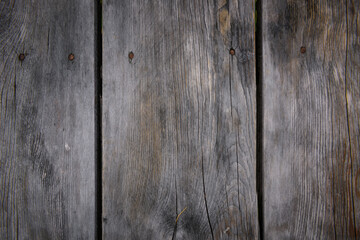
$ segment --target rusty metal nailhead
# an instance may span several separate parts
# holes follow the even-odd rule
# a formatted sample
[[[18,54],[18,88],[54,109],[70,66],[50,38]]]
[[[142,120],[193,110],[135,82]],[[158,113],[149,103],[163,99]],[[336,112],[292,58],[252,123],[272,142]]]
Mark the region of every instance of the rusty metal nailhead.
[[[130,52],[128,56],[131,61],[134,57],[134,53],[132,52]]]
[[[235,51],[232,47],[229,52],[231,56],[232,55],[235,55]]]
[[[303,45],[300,49],[300,51],[303,55],[306,51],[306,49]]]
[[[21,53],[18,58],[19,58],[20,61],[23,61],[25,58],[25,54]]]
[[[75,57],[73,53],[71,53],[70,55],[69,53],[68,59],[71,61],[73,61]]]

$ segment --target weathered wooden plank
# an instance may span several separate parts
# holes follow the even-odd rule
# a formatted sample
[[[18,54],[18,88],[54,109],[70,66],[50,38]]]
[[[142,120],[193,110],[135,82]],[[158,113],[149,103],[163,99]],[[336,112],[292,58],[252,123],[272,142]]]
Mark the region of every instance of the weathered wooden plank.
[[[359,184],[360,151],[359,138],[359,88],[359,1],[343,0],[300,1],[290,0],[263,0],[263,33],[264,117],[264,205],[265,239],[354,239],[360,237]]]
[[[360,13],[360,1],[347,1],[347,10],[346,27],[347,25],[346,42],[345,77],[347,120],[349,144],[349,149],[347,159],[345,159],[350,165],[350,178],[347,182],[348,190],[346,200],[349,204],[353,204],[348,208],[349,214],[348,218],[349,220],[348,227],[344,230],[350,234],[345,234],[339,229],[341,236],[350,236],[359,239],[360,237]],[[337,209],[337,216],[340,220],[344,221],[340,211]]]
[[[94,239],[94,180],[94,16],[94,1],[48,1],[6,0],[0,2],[0,158],[0,239]],[[75,56],[71,62],[68,57],[71,52]]]
[[[258,239],[257,201],[255,181],[255,115],[256,101],[255,97],[254,10],[255,1],[173,1],[159,0],[147,1],[133,0],[125,1],[103,0],[103,123],[103,239]],[[229,54],[232,47],[236,55]]]

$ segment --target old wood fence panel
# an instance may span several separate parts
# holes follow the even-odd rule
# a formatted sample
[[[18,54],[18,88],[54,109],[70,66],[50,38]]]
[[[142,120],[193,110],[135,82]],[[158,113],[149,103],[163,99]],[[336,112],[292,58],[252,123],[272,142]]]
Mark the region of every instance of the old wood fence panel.
[[[0,239],[175,239],[360,239],[360,18],[360,0],[222,0],[208,1],[158,0],[46,1],[0,0]],[[97,118],[99,106],[103,106],[101,117]],[[255,2],[262,5],[256,11]]]
[[[359,13],[360,1],[341,0],[308,1],[278,0],[263,0],[263,53],[264,149],[264,230],[266,239],[360,239],[360,134],[359,127],[360,107],[359,76],[360,68]]]
[[[255,10],[255,1],[177,1],[157,0],[151,1],[129,0],[123,1],[103,0],[103,129],[103,239],[226,239],[243,238],[254,239],[258,238],[257,198],[256,194],[255,119],[256,100],[255,93],[255,48],[254,44]]]
[[[94,188],[95,184],[94,173],[94,46],[94,1],[45,1],[10,0],[0,2],[0,214],[0,239],[93,239],[95,231],[94,224]]]

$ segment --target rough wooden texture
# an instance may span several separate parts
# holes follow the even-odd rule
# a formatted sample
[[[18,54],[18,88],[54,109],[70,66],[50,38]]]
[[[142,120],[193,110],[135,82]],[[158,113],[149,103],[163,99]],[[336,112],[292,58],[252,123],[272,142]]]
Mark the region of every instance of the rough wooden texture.
[[[0,2],[0,213],[0,239],[94,239],[94,234],[94,81],[94,1],[48,1],[6,0]],[[67,60],[71,52],[76,58],[72,61]],[[25,54],[23,61],[18,60],[21,53]]]
[[[258,239],[257,201],[255,179],[255,116],[256,102],[255,98],[254,9],[255,1],[178,1],[156,0],[151,1],[129,0],[125,1],[103,0],[103,114],[103,239]],[[237,54],[233,56],[228,53],[232,46]],[[135,55],[129,60],[130,51]]]
[[[350,191],[346,193],[346,202],[353,205],[348,208],[350,215],[348,215],[349,222],[347,226],[343,227],[344,231],[342,232],[338,227],[339,235],[342,236],[351,236],[349,237],[360,239],[360,13],[360,1],[353,1],[347,1],[347,13],[346,24],[347,28],[346,47],[346,59],[345,78],[347,119],[349,146],[349,150],[347,160],[350,165],[349,173],[350,175],[350,181],[347,182],[347,186]],[[337,215],[342,222],[344,222],[340,212],[338,211]]]
[[[284,0],[263,0],[263,31],[264,117],[264,205],[265,239],[355,239],[360,237],[360,136],[359,132],[360,96],[359,90],[360,42],[359,1],[345,0],[310,0],[306,1]],[[301,46],[306,47],[306,52],[301,54]]]

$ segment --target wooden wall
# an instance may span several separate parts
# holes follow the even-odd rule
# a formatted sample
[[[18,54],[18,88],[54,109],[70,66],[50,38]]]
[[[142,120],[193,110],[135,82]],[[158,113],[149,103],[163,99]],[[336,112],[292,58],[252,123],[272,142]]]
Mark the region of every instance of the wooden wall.
[[[156,0],[48,1],[0,0],[0,239],[360,239],[360,0]]]

